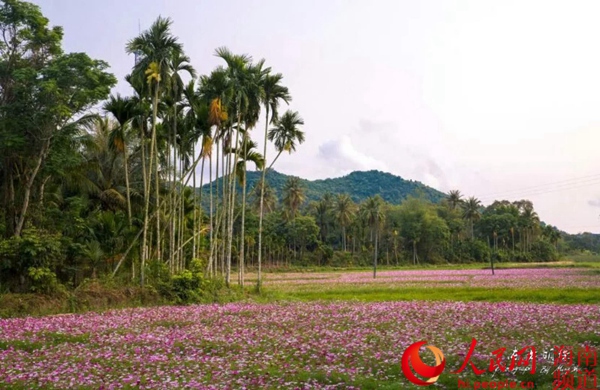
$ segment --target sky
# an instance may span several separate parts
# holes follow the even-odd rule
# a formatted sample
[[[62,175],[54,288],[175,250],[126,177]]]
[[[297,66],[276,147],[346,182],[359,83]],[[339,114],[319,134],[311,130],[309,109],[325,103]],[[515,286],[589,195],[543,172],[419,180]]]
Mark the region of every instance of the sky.
[[[217,47],[225,46],[235,53],[247,53],[257,60],[263,58],[277,72],[282,73],[293,98],[289,108],[299,112],[305,122],[306,141],[294,155],[281,155],[274,168],[281,172],[309,179],[340,177],[352,171],[376,169],[419,181],[445,192],[458,188],[465,196],[476,196],[486,205],[497,199],[531,199],[541,219],[571,233],[585,231],[600,232],[600,54],[598,49],[600,1],[586,1],[388,0],[355,1],[207,0],[35,0],[52,24],[63,26],[65,51],[86,51],[91,57],[106,60],[120,81],[114,92],[131,93],[123,78],[133,66],[133,57],[126,54],[124,45],[161,15],[173,19],[173,29],[198,72],[205,75],[222,62],[213,55]],[[261,144],[264,123],[259,123],[253,138]]]

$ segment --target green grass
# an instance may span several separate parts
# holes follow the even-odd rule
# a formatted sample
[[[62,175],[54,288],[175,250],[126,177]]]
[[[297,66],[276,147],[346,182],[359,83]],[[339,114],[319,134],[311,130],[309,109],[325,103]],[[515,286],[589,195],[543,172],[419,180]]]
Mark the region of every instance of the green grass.
[[[430,301],[480,301],[497,302],[506,301],[521,302],[575,304],[580,303],[596,304],[600,303],[600,289],[554,289],[550,288],[530,289],[499,289],[456,287],[424,288],[412,287],[406,288],[391,286],[336,286],[332,288],[321,288],[313,286],[309,289],[288,290],[266,289],[263,294],[258,300],[265,301],[315,301],[319,300],[328,301],[340,300],[345,301],[358,301],[367,302],[421,300]]]
[[[551,262],[511,262],[495,263],[495,268],[501,269],[512,268],[600,268],[600,256],[592,255],[575,255],[565,257],[559,261]],[[393,265],[380,264],[377,269],[384,270],[460,270],[483,269],[490,269],[490,262],[484,263],[463,263],[453,264],[449,263],[435,264],[421,264],[415,265],[411,264]],[[268,268],[262,271],[266,274],[297,273],[317,273],[328,272],[337,273],[362,272],[373,269],[371,266],[359,266],[343,267],[321,266],[312,266],[304,267],[293,266],[289,267]],[[252,269],[247,267],[247,271]]]
[[[589,263],[598,264],[600,267],[600,255],[588,254],[576,254],[578,255],[567,256],[568,259],[574,262],[579,263]]]

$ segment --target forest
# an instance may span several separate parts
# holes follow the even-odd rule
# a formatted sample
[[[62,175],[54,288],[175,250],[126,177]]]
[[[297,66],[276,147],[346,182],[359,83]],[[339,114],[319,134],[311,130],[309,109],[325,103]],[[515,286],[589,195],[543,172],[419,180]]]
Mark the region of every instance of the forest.
[[[541,222],[531,202],[498,200],[485,207],[476,197],[465,197],[457,190],[444,195],[417,182],[394,182],[390,177],[379,193],[363,193],[369,182],[307,188],[307,182],[295,177],[280,177],[278,184],[264,179],[275,174],[276,163],[300,147],[311,130],[293,106],[292,92],[285,85],[285,78],[264,61],[220,47],[213,54],[223,63],[207,75],[198,75],[180,41],[172,32],[172,20],[160,17],[147,29],[123,44],[123,50],[132,56],[133,68],[125,79],[134,92],[128,97],[110,93],[117,82],[107,63],[83,53],[65,53],[62,47],[63,29],[52,26],[37,6],[20,0],[5,0],[0,8],[0,161],[0,292],[49,292],[76,287],[88,279],[110,279],[116,283],[177,289],[198,288],[208,281],[245,286],[245,273],[252,271],[259,290],[265,267],[410,265],[502,261],[551,261],[571,249],[562,232]],[[267,156],[267,143],[271,143],[277,154]],[[263,134],[265,142],[258,145],[255,134]]]

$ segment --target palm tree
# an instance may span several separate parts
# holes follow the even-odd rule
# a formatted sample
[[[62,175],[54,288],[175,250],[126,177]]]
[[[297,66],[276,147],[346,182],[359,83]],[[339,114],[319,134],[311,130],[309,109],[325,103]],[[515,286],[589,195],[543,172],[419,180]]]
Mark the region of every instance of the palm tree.
[[[117,151],[123,154],[126,189],[127,208],[129,225],[131,228],[132,222],[131,200],[129,176],[128,157],[128,153],[126,139],[126,127],[136,114],[134,105],[131,98],[123,98],[119,94],[115,95],[111,95],[103,107],[106,112],[110,112],[115,118],[120,125],[114,129],[110,136],[112,140],[111,145]]]
[[[285,215],[288,221],[292,221],[293,226],[295,227],[295,219],[297,215],[299,208],[303,204],[305,200],[305,196],[303,188],[298,177],[290,177],[286,182],[283,189],[283,202],[285,209]],[[294,254],[296,254],[296,246],[294,241]]]
[[[218,179],[219,174],[220,152],[221,150],[220,143],[225,137],[224,129],[229,119],[227,108],[231,91],[226,69],[219,65],[209,76],[201,76],[199,82],[199,93],[201,98],[208,106],[208,126],[215,126],[215,132],[210,138],[210,145],[206,145],[205,150],[212,149],[212,144],[216,142],[216,174]],[[224,230],[225,226],[225,220],[222,216],[223,212],[220,213],[219,202],[215,201],[213,195],[219,198],[219,182],[217,179],[216,184],[215,193],[210,185],[210,239],[209,262],[208,269],[216,273],[218,261],[217,261],[219,249],[218,243],[223,242],[217,238],[219,230]],[[211,152],[209,156],[209,180],[212,184],[212,165],[213,157]],[[226,202],[225,192],[223,192],[222,200],[225,207]],[[221,164],[221,169],[224,173],[224,164]],[[224,254],[221,259],[223,263]],[[223,184],[222,192],[225,187]],[[223,183],[225,178],[223,174]],[[212,217],[216,214],[216,218]]]
[[[120,125],[109,117],[98,117],[95,122],[87,124],[87,132],[79,140],[83,147],[82,155],[85,161],[81,168],[69,173],[70,185],[87,194],[100,210],[108,210],[113,211],[126,210],[126,197],[122,194],[125,190],[122,185],[123,181],[121,162],[118,160],[121,154],[114,148],[112,135]]]
[[[524,229],[525,247],[528,252],[531,248],[531,245],[533,237],[535,227],[539,225],[539,218],[538,214],[534,211],[533,204],[529,201],[524,200],[518,203],[521,209],[521,213],[519,218],[521,227]]]
[[[377,265],[378,251],[378,244],[379,230],[382,223],[384,219],[383,206],[383,201],[379,195],[375,195],[377,196],[370,197],[365,201],[364,206],[365,219],[372,232],[374,236],[374,245],[373,268],[373,278],[376,278]]]
[[[290,153],[296,150],[296,143],[301,144],[304,142],[305,138],[304,132],[297,127],[305,123],[298,113],[288,110],[275,123],[275,128],[268,131],[268,139],[274,143],[278,153],[276,157],[270,164],[269,169],[270,169],[284,150]]]
[[[260,290],[262,279],[262,230],[264,207],[265,186],[266,166],[267,150],[268,128],[269,124],[274,122],[278,116],[278,110],[279,102],[284,100],[288,105],[292,98],[287,88],[279,84],[284,77],[280,74],[268,74],[263,79],[262,85],[263,93],[263,103],[266,112],[265,119],[265,127],[263,151],[263,157],[265,160],[265,168],[263,166],[260,184],[260,199],[259,222],[258,245],[258,260],[257,258],[258,271],[257,290]],[[273,115],[269,118],[270,110]]]
[[[470,231],[472,240],[474,237],[474,222],[479,219],[481,215],[480,210],[482,206],[480,201],[474,197],[469,197],[463,204],[463,218],[469,221]]]
[[[141,285],[144,286],[144,274],[145,262],[148,257],[147,236],[149,218],[150,187],[152,167],[155,163],[155,182],[156,194],[159,195],[158,155],[154,163],[154,157],[156,153],[156,137],[159,95],[161,87],[161,80],[166,80],[171,72],[171,62],[175,52],[183,52],[183,47],[171,33],[170,28],[172,23],[171,19],[159,17],[149,28],[127,44],[126,49],[129,54],[135,54],[140,59],[135,66],[132,76],[133,79],[141,80],[146,76],[149,94],[153,92],[152,111],[152,129],[150,147],[150,157],[148,167],[147,184],[144,190],[145,197],[144,216],[144,228],[142,242]],[[157,253],[160,259],[160,230],[159,219],[157,216]]]
[[[261,208],[261,195],[262,197],[263,212],[270,213],[274,211],[278,203],[278,199],[274,189],[266,181],[264,184],[264,189],[261,185],[259,180],[254,186],[252,190],[252,197],[253,201],[252,205],[255,212],[259,213]]]
[[[245,235],[245,221],[246,199],[247,186],[246,183],[246,170],[248,162],[253,162],[257,169],[264,169],[264,157],[254,150],[258,145],[253,141],[247,139],[249,134],[244,134],[244,139],[242,143],[241,153],[242,157],[238,164],[240,165],[237,170],[238,174],[238,178],[242,187],[242,206],[240,244],[239,269],[239,283],[242,288],[244,287]]]
[[[447,197],[448,203],[449,205],[452,210],[456,209],[462,203],[463,199],[462,200],[462,195],[459,190],[451,190],[448,194],[448,199]]]
[[[299,209],[306,199],[304,191],[299,178],[295,177],[290,177],[286,182],[283,189],[283,203],[286,208],[286,214],[289,220],[293,220],[297,215]]]
[[[231,111],[234,111],[236,115],[235,138],[233,145],[239,145],[243,122],[242,119],[246,119],[248,123],[248,117],[252,117],[249,111],[260,101],[259,97],[261,93],[260,81],[257,76],[256,68],[252,68],[252,57],[245,55],[235,55],[226,48],[223,47],[216,50],[216,56],[224,60],[227,64],[226,73],[229,81],[230,95],[231,96],[230,105]],[[227,228],[227,259],[226,282],[228,287],[230,283],[232,247],[235,195],[236,194],[234,177],[236,176],[239,154],[234,147],[233,162],[231,162],[232,155],[229,155],[229,165],[233,171],[230,173],[228,186],[229,196],[228,202],[229,206]],[[233,127],[230,127],[229,131],[230,139],[233,139],[232,135]]]
[[[317,202],[315,202],[311,205],[315,215],[316,222],[319,227],[322,242],[326,242],[328,226],[331,224],[332,210],[332,205],[330,200],[324,196]]]
[[[350,197],[346,194],[339,194],[336,199],[335,206],[335,213],[336,219],[339,224],[342,228],[342,248],[344,252],[347,251],[346,234],[346,228],[351,222],[352,218],[354,214],[354,205]]]

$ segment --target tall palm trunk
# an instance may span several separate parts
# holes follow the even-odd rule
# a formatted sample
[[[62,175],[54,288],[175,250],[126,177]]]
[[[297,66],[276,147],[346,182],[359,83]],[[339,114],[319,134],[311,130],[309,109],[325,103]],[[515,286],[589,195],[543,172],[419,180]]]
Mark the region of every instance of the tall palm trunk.
[[[145,191],[144,221],[142,247],[143,245],[143,251],[140,274],[141,281],[141,285],[144,286],[145,279],[145,264],[149,253],[147,239],[149,215],[150,193],[151,171],[154,155],[156,139],[156,126],[157,114],[158,92],[159,82],[157,82],[155,88],[155,92],[153,104],[153,114],[152,129],[150,151],[150,158],[148,166],[148,173]],[[157,214],[157,220],[159,217]]]
[[[223,142],[222,159],[222,178],[221,187],[222,195],[221,218],[221,247],[220,249],[221,253],[221,257],[220,261],[222,274],[226,276],[226,247],[227,239],[226,232],[227,218],[229,209],[228,207],[229,201],[227,188],[226,181],[227,179],[226,172],[229,172],[229,165],[226,166],[226,162],[229,160],[225,158],[225,154],[226,146]]]
[[[196,234],[196,210],[197,206],[196,199],[196,192],[195,179],[196,173],[194,168],[193,174],[194,178],[194,227],[192,231],[196,238],[194,242],[195,248],[193,252],[193,258],[198,258],[199,254],[195,251],[199,251],[201,241],[200,240],[201,236],[200,232],[202,223],[202,208],[198,213],[198,234]],[[203,186],[203,181],[204,175],[203,175],[205,163],[205,148],[203,143],[201,147],[200,153],[201,159],[202,157],[201,170],[200,187],[198,201],[200,205],[202,204]]]
[[[209,224],[210,228],[209,233],[209,241],[210,245],[209,250],[209,263],[208,274],[214,277],[214,263],[213,265],[214,257],[213,253],[214,245],[214,237],[213,212],[213,203],[212,166],[212,149],[209,155],[209,198],[210,203],[209,208]]]
[[[126,186],[127,207],[128,213],[128,220],[129,226],[131,229],[132,223],[132,217],[130,191],[130,187],[128,169],[128,154],[127,147],[125,141],[124,142],[124,151],[123,149],[124,161],[125,180]]]
[[[173,149],[173,173],[171,187],[171,194],[169,195],[170,205],[169,226],[170,240],[169,244],[170,248],[169,261],[169,267],[172,274],[175,270],[175,246],[176,248],[175,236],[176,228],[175,230],[176,202],[176,194],[177,170],[177,161],[176,132],[176,109],[174,109],[173,131],[171,135],[171,142]]]
[[[192,174],[193,176],[193,195],[192,193],[193,209],[192,234],[195,236],[192,243],[192,258],[198,258],[198,247],[199,241],[195,234],[198,226],[197,221],[197,196],[196,191],[197,193],[196,180],[196,174],[195,169]],[[195,157],[195,148],[196,144],[194,143],[192,146],[192,153]],[[204,158],[201,164],[201,172],[203,172],[204,164]],[[200,185],[200,191],[202,191],[202,185]]]
[[[261,184],[260,199],[259,224],[258,241],[258,249],[257,265],[258,269],[257,274],[257,290],[260,291],[262,282],[262,232],[264,209],[264,191],[267,167],[267,148],[268,134],[269,112],[269,105],[267,104],[265,105],[266,111],[265,128],[264,135],[264,142],[263,153],[264,163],[262,172],[260,186]]]
[[[376,278],[377,268],[378,248],[378,233],[376,229],[375,234],[375,243],[374,247],[373,270],[373,276],[374,280]]]
[[[184,245],[185,234],[184,236],[185,230],[184,219],[185,215],[184,211],[185,207],[185,194],[184,187],[185,189],[184,180],[183,169],[181,169],[180,178],[180,201],[179,205],[178,222],[179,227],[178,242],[178,247],[182,248],[185,244]],[[183,250],[178,250],[178,271],[182,271],[185,267],[185,258]],[[180,167],[183,167],[184,163],[182,154],[180,152]]]
[[[159,165],[159,160],[158,146],[155,138],[154,146],[155,150],[154,152],[156,157],[154,166],[155,172],[155,206],[157,211],[161,210],[160,209],[160,190]],[[162,251],[161,253],[162,244],[161,240],[160,221],[161,219],[160,212],[158,212],[156,220],[156,227],[157,259],[159,262],[162,258]]]
[[[240,132],[241,122],[240,104],[238,102],[238,113],[236,133],[234,155],[230,178],[230,192],[231,190],[230,199],[231,201],[229,206],[230,214],[229,218],[228,235],[227,262],[227,269],[226,282],[227,286],[230,286],[231,267],[232,255],[233,233],[234,216],[235,198],[236,191],[235,186],[235,178],[237,170],[237,165],[239,157],[238,149]]]
[[[246,174],[247,170],[246,159],[247,159],[246,146],[247,136],[243,136],[243,141],[242,150],[244,154],[243,159],[243,166],[242,193],[242,204],[241,225],[240,246],[239,269],[239,283],[242,288],[244,288],[244,265],[245,257],[244,259],[245,241],[245,223],[246,189]]]
[[[146,141],[143,126],[142,124],[141,129],[140,139],[141,138],[140,148],[141,152],[142,174],[143,181],[144,195],[144,202],[148,194],[147,189],[148,181],[146,167],[147,164],[146,159]],[[146,245],[147,235],[147,215],[144,215],[144,219],[142,240],[140,254],[140,266],[146,256],[147,244]],[[135,262],[132,262],[132,281],[135,280]]]

